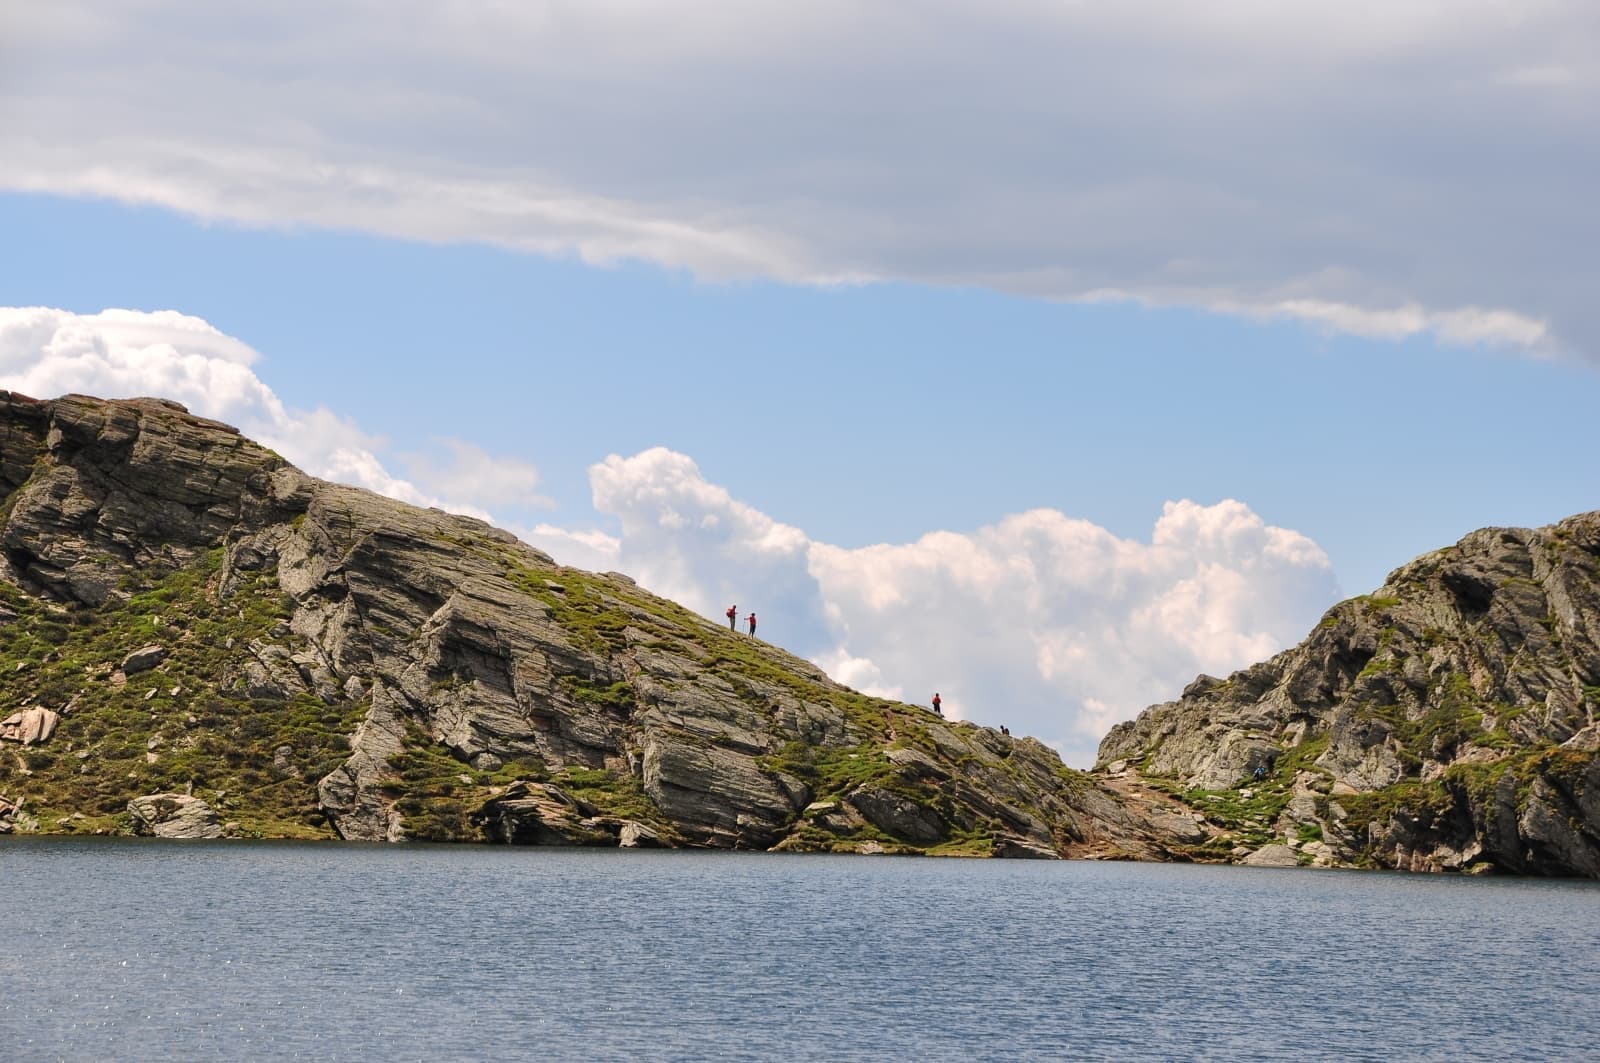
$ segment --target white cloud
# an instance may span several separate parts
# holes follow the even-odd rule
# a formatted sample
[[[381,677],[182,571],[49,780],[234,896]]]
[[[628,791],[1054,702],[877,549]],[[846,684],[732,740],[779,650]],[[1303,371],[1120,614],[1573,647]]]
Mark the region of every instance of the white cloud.
[[[1446,341],[1463,345],[1484,344],[1503,344],[1537,351],[1545,348],[1551,337],[1549,324],[1511,311],[1465,307],[1448,311],[1430,311],[1415,303],[1388,309],[1370,309],[1319,300],[1295,299],[1263,307],[1240,308],[1257,316],[1283,316],[1319,323],[1341,332],[1381,339],[1402,339],[1424,333],[1432,333]]]
[[[535,465],[520,458],[493,456],[479,446],[456,439],[441,438],[434,441],[438,453],[420,452],[405,454],[403,458],[408,475],[421,489],[484,508],[550,508],[554,502],[537,492],[540,475]]]
[[[417,505],[439,507],[488,519],[485,507],[492,497],[502,510],[540,501],[532,492],[538,476],[533,466],[516,459],[496,459],[467,444],[441,439],[445,460],[427,454],[411,455],[421,484],[391,471],[381,455],[387,444],[325,408],[307,411],[289,409],[250,367],[259,359],[255,350],[198,318],[171,311],[145,312],[114,308],[89,315],[42,307],[0,307],[0,387],[43,398],[74,392],[109,398],[156,396],[180,402],[197,414],[230,423],[312,474],[373,490]]]
[[[869,659],[851,656],[846,650],[840,648],[816,656],[813,660],[837,681],[869,695],[896,700],[903,700],[908,696],[903,686],[888,683],[879,667]],[[953,712],[946,715],[954,716]]]
[[[527,543],[545,551],[562,564],[598,572],[618,570],[621,540],[600,530],[572,530],[542,522],[530,528],[508,527]]]
[[[1338,593],[1327,557],[1313,541],[1295,531],[1269,526],[1241,502],[1168,502],[1147,543],[1119,538],[1103,528],[1048,509],[1018,514],[970,534],[932,532],[912,543],[847,549],[812,540],[800,530],[775,521],[705,480],[689,457],[659,448],[628,458],[612,456],[591,469],[595,508],[621,521],[617,561],[643,584],[718,619],[729,601],[762,613],[762,635],[814,660],[841,681],[873,693],[925,702],[939,690],[948,714],[1036,734],[1056,744],[1073,762],[1086,763],[1109,725],[1177,692],[1199,672],[1224,673],[1264,658],[1302,635]]]
[[[596,262],[638,259],[686,267],[707,278],[762,277],[817,283],[886,278],[992,287],[1067,300],[1111,291],[1152,302],[1303,319],[1368,336],[1434,335],[1447,342],[1600,354],[1600,321],[1586,249],[1600,238],[1591,192],[1600,164],[1591,118],[1600,108],[1600,34],[1589,0],[1380,0],[1305,2],[1138,0],[1113,5],[1004,0],[978,6],[923,0],[894,5],[683,2],[664,6],[616,0],[488,5],[287,1],[241,14],[188,0],[121,5],[59,0],[8,11],[0,103],[0,187],[160,204],[207,218],[357,228],[418,240],[478,240]]]
[[[1504,83],[1531,88],[1571,88],[1579,83],[1582,76],[1574,68],[1562,65],[1551,65],[1547,66],[1524,67],[1503,71],[1496,75],[1496,80]]]
[[[817,630],[823,622],[821,607],[808,566],[809,539],[801,530],[778,522],[730,496],[724,488],[706,481],[691,458],[658,446],[627,459],[613,455],[590,469],[594,508],[621,521],[615,565],[652,590],[717,619],[729,605],[738,605],[742,614],[753,608],[769,617],[765,632]]]

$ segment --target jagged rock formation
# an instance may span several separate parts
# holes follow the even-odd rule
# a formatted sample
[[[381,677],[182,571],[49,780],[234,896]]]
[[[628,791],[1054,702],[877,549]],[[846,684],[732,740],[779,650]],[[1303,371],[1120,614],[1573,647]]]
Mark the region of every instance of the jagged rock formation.
[[[232,831],[253,835],[586,844],[1161,857],[1174,840],[1040,744],[851,692],[804,662],[643,591],[624,575],[577,572],[486,524],[313,479],[231,429],[159,400],[104,401],[77,396],[42,402],[0,391],[0,711],[42,707],[61,717],[50,743],[0,758],[0,795],[29,809],[39,829],[121,831],[132,823],[159,833],[176,815],[207,833],[225,816]]]
[[[1156,706],[1113,729],[1101,745],[1099,767],[1118,777],[1133,775],[1180,796],[1210,820],[1210,853],[1237,858],[1268,841],[1288,841],[1308,863],[1368,863],[1414,870],[1468,869],[1600,877],[1600,536],[1600,513],[1588,513],[1539,530],[1485,529],[1395,570],[1380,591],[1336,605],[1301,645],[1223,680],[1201,676],[1176,701]]]

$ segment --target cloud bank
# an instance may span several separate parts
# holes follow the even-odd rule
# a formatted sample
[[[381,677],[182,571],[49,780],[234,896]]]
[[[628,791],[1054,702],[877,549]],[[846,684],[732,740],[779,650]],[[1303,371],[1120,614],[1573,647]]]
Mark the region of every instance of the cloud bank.
[[[0,87],[0,188],[110,198],[258,225],[327,225],[432,241],[478,240],[596,262],[636,259],[691,269],[700,276],[833,283],[878,278],[993,288],[1058,299],[1116,298],[1298,320],[1359,335],[1600,355],[1592,247],[1600,236],[1592,189],[1600,180],[1600,23],[1589,0],[1351,0],[1308,2],[1137,0],[1112,5],[1003,0],[977,6],[932,0],[885,4],[600,0],[515,4],[290,0],[247,10],[181,0],[122,5],[63,0],[8,11]]]
[[[0,308],[0,387],[44,397],[76,391],[110,397],[157,395],[183,402],[199,414],[231,422],[313,474],[371,489],[403,500],[496,519],[568,565],[630,573],[643,585],[718,620],[729,603],[760,614],[762,637],[815,661],[841,681],[869,692],[924,703],[939,690],[947,713],[1041,737],[1057,746],[1072,763],[1087,764],[1108,726],[1176,693],[1199,672],[1225,673],[1269,655],[1302,635],[1339,593],[1326,554],[1304,534],[1268,525],[1242,502],[1167,502],[1146,541],[1119,538],[1100,526],[1046,508],[1013,515],[973,532],[932,531],[914,542],[841,549],[773,519],[706,479],[691,457],[662,448],[607,458],[590,468],[593,506],[616,530],[508,523],[507,516],[540,505],[537,468],[520,458],[495,457],[466,442],[442,439],[432,452],[401,454],[331,411],[288,409],[255,373],[256,351],[197,318],[176,313],[111,310],[89,315],[39,308]]]

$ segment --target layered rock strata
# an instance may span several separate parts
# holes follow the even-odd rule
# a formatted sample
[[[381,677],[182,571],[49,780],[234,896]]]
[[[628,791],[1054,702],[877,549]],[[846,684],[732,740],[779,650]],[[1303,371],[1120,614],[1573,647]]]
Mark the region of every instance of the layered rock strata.
[[[45,402],[0,392],[0,598],[0,697],[33,701],[61,714],[52,742],[14,764],[0,763],[0,792],[27,796],[43,829],[129,829],[117,802],[132,801],[132,827],[157,831],[201,801],[241,833],[394,841],[411,838],[522,843],[943,852],[1027,856],[1160,857],[1173,839],[1040,744],[855,693],[774,646],[730,631],[636,586],[627,576],[571,570],[493,526],[311,478],[234,430],[159,400],[102,401],[76,395]],[[26,685],[6,669],[34,668]]]

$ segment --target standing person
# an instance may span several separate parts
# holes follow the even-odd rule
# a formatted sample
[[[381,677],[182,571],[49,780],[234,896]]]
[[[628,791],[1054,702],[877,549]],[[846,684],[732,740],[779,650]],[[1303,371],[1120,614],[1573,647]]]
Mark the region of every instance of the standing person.
[[[737,604],[729,606],[725,614],[729,623],[730,631],[736,630]]]
[[[931,704],[934,712],[942,717],[942,708],[941,710],[942,700],[940,694],[936,691],[932,698]]]
[[[748,616],[749,635],[753,636],[756,634],[757,626],[757,618],[755,613],[751,612]]]

